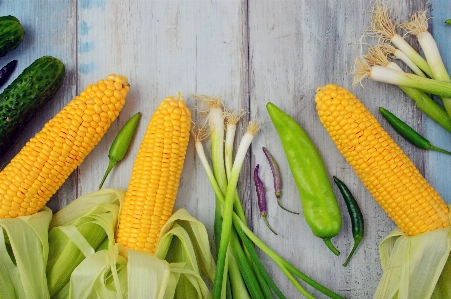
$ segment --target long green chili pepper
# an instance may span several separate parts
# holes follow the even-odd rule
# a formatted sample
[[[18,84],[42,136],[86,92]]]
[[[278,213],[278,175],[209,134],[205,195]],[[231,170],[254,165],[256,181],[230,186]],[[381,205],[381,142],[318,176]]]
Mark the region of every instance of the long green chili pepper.
[[[363,238],[364,234],[364,221],[363,216],[359,207],[355,199],[346,185],[340,180],[337,177],[333,176],[333,178],[342,195],[347,207],[348,212],[350,216],[352,228],[352,232],[354,241],[354,245],[343,266],[346,267],[357,248]]]
[[[412,144],[420,148],[427,150],[433,150],[447,154],[451,155],[451,152],[445,150],[432,145],[430,141],[429,141],[418,133],[412,128],[397,117],[389,111],[383,108],[384,107],[379,107],[379,110],[382,115],[393,128],[403,137]]]
[[[103,185],[105,180],[112,169],[118,162],[122,160],[126,153],[128,149],[135,132],[138,123],[141,116],[141,112],[138,112],[127,121],[123,126],[117,135],[112,144],[110,148],[108,156],[109,158],[109,163],[103,178],[98,188],[101,189]]]
[[[450,25],[451,25],[451,19],[449,19],[444,22],[446,23]]]
[[[281,140],[291,171],[301,196],[301,201],[305,218],[315,236],[322,238],[327,246],[334,254],[339,255],[340,253],[331,242],[331,238],[337,235],[341,227],[342,221],[340,212],[325,166],[319,153],[307,134],[296,121],[271,102],[267,102],[267,110]]]

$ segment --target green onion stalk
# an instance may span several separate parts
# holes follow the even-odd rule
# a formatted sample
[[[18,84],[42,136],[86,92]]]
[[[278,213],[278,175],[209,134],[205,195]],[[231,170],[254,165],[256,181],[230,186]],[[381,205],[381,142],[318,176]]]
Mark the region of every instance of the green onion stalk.
[[[201,141],[210,136],[210,145],[213,164],[217,166],[213,168],[211,175],[221,182],[224,193],[227,186],[227,179],[224,161],[224,155],[228,156],[224,151],[224,117],[226,117],[229,129],[232,122],[236,124],[243,114],[237,115],[232,114],[225,116],[223,113],[220,98],[216,98],[203,96],[195,96],[196,100],[207,106],[207,110],[202,112],[208,116],[206,124],[200,128],[194,128],[195,134],[195,140]],[[231,231],[231,243],[225,254],[224,267],[221,271],[225,273],[228,272],[229,276],[223,274],[223,279],[221,283],[221,296],[228,296],[231,292],[235,298],[239,298],[258,297],[263,298],[259,288],[254,287],[259,285],[257,277],[247,270],[251,268],[250,260],[240,245],[235,231]],[[216,197],[215,222],[215,239],[216,247],[219,251],[222,228],[222,211],[221,204]],[[232,130],[228,130],[228,139]],[[268,291],[265,296],[267,298],[270,293]],[[236,272],[237,268],[241,271]],[[207,127],[209,131],[207,134]]]
[[[260,261],[251,241],[243,234],[240,237],[242,242],[251,246],[245,246],[244,250],[252,268],[253,269],[259,284],[263,291],[265,298],[272,298],[270,290],[271,290],[280,298],[285,298],[285,297],[276,285]],[[237,124],[245,114],[244,110],[242,110],[238,113],[233,113],[233,111],[225,109],[224,113],[226,126],[226,133],[224,146],[225,150],[224,161],[228,180],[231,174],[233,163],[234,142],[237,128]],[[237,189],[235,189],[235,195],[233,203],[234,213],[236,213],[240,220],[247,225],[247,220],[245,216]]]
[[[233,162],[233,158],[234,144],[237,127],[237,124],[244,115],[244,110],[239,113],[234,113],[229,110],[225,110],[224,113],[226,124],[226,131],[224,147],[225,147],[225,153],[224,160],[227,178],[229,179],[232,168]],[[244,212],[242,208],[241,201],[239,196],[237,188],[235,194],[234,203],[233,201],[235,212],[239,214],[240,219],[246,222],[246,218]]]
[[[437,44],[431,33],[428,32],[427,11],[423,11],[421,12],[417,12],[413,14],[410,22],[406,22],[402,25],[408,33],[416,36],[432,72],[432,77],[437,80],[447,82],[451,82],[451,79],[442,60]],[[451,96],[442,96],[441,99],[449,116],[451,116]]]
[[[365,55],[356,60],[356,66],[354,70],[355,75],[354,83],[360,82],[364,78],[371,75],[371,70],[372,66],[380,66],[403,73],[405,72],[395,63],[389,60],[389,56],[392,50],[384,44],[380,44],[368,49],[368,55]],[[425,92],[409,87],[397,85],[401,90],[414,101],[419,109],[437,123],[449,132],[451,132],[451,120],[447,112],[429,96]],[[420,78],[425,78],[421,76],[417,76]]]
[[[415,74],[422,77],[426,77],[426,76],[422,70],[403,52],[395,47],[387,43],[380,43],[373,47],[378,48],[379,48],[382,53],[387,57],[391,56],[401,61],[407,65],[412,71]]]
[[[379,39],[385,41],[390,42],[407,56],[417,66],[429,77],[433,77],[433,74],[427,60],[422,57],[402,36],[396,32],[397,25],[392,21],[390,8],[382,2],[378,0],[375,1],[371,14],[372,22],[370,28],[366,33]]]
[[[236,241],[236,232],[232,231],[232,240],[228,254],[228,259],[230,279],[230,287],[234,298],[246,298],[250,297],[246,285],[256,285],[256,280],[254,275],[241,275],[243,268],[241,267],[250,267],[248,260],[243,257],[243,250]],[[201,141],[207,134],[204,134],[202,129],[197,131],[195,135],[196,150],[203,165],[209,165]],[[217,210],[219,214],[219,219],[214,219],[222,224],[222,203],[218,197],[216,197]],[[214,178],[214,174],[211,168],[208,167],[207,176]],[[225,286],[221,290],[221,294],[227,293],[227,290],[224,290]],[[226,264],[224,264],[221,271],[226,271]],[[216,185],[221,195],[222,193],[218,185]],[[223,279],[220,284],[223,285],[226,279]],[[220,235],[214,236],[217,240],[220,236]],[[247,281],[243,285],[243,280]],[[239,272],[236,271],[238,266]],[[252,287],[251,290],[255,290]]]
[[[215,278],[213,289],[213,298],[221,298],[220,295],[223,276],[226,275],[224,268],[225,258],[229,245],[232,228],[232,220],[233,204],[235,197],[236,186],[237,186],[239,175],[248,149],[258,129],[256,124],[251,122],[246,133],[243,137],[239,145],[232,168],[229,181],[228,182],[223,203],[223,219],[220,244],[217,263],[217,272]]]
[[[221,189],[224,193],[227,185],[227,179],[225,167],[223,160],[224,154],[224,122],[223,105],[220,97],[212,97],[195,95],[195,99],[207,107],[206,113],[207,115],[207,125],[210,133],[205,133],[205,127],[198,131],[197,138],[204,139],[209,136],[212,160],[218,162],[214,164],[213,170],[213,174],[218,181]],[[240,274],[239,270],[239,258],[243,255],[227,250],[226,259],[224,266],[224,271],[229,271],[230,277],[228,281],[226,275],[222,284],[224,287],[221,291],[222,295],[234,297],[245,298],[249,297],[243,278]],[[220,245],[220,239],[222,228],[222,217],[219,203],[217,198],[216,201],[214,226],[215,244],[218,252]],[[241,263],[246,262],[241,260]]]
[[[254,245],[256,245],[274,261],[298,290],[307,298],[315,298],[306,291],[295,278],[300,278],[318,290],[332,298],[343,298],[311,279],[282,258],[261,241],[248,227],[236,188],[242,165],[247,152],[258,129],[258,125],[251,121],[238,146],[233,163],[230,163],[233,150],[233,141],[236,127],[228,127],[231,122],[227,121],[227,132],[225,140],[211,139],[211,142],[220,142],[226,148],[222,157],[218,155],[214,156],[212,151],[212,161],[213,167],[211,167],[204,151],[202,141],[216,132],[205,133],[205,126],[194,132],[195,147],[197,153],[215,193],[217,206],[222,217],[222,223],[216,273],[213,288],[213,298],[223,298],[226,289],[225,283],[229,274],[232,287],[235,283],[230,266],[228,270],[226,264],[227,260],[235,259],[240,267],[240,272],[245,282],[247,290],[252,298],[273,298],[272,292],[279,298],[286,298],[274,282],[259,259]],[[227,179],[227,184],[224,192],[214,172],[215,163],[225,164],[224,172]],[[211,145],[212,150],[217,145]],[[230,152],[231,156],[225,158]],[[209,117],[215,114],[209,113]],[[224,116],[220,116],[222,122]],[[220,174],[220,179],[224,176]]]

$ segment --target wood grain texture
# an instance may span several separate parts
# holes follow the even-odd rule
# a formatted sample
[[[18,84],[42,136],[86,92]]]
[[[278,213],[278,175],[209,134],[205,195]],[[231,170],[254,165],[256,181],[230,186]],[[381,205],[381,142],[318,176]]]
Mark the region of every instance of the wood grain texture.
[[[0,59],[2,66],[14,58],[20,61],[13,78],[35,59],[43,55],[52,55],[65,62],[67,73],[64,83],[59,92],[25,128],[7,155],[0,160],[0,165],[5,165],[36,132],[71,99],[88,85],[114,72],[129,77],[131,88],[123,111],[102,140],[48,204],[55,212],[78,196],[95,191],[108,164],[108,149],[117,132],[129,117],[140,110],[142,118],[128,155],[109,175],[104,187],[127,189],[135,155],[153,111],[164,97],[180,91],[184,94],[197,122],[196,105],[191,94],[222,96],[226,107],[237,110],[244,107],[248,112],[243,124],[254,117],[261,122],[261,131],[256,137],[243,168],[239,183],[240,194],[249,224],[256,234],[279,254],[314,279],[347,298],[371,298],[381,275],[378,248],[379,243],[395,226],[374,200],[336,149],[317,117],[313,99],[317,87],[331,82],[346,87],[364,102],[444,198],[451,202],[451,187],[443,175],[449,172],[451,157],[437,153],[420,151],[396,135],[377,113],[377,107],[383,106],[405,120],[437,145],[451,149],[451,141],[447,132],[422,115],[414,105],[397,87],[365,80],[362,85],[352,86],[353,78],[351,72],[355,58],[360,54],[359,39],[369,23],[369,12],[373,1],[362,0],[344,1],[333,0],[313,1],[226,0],[146,1],[93,0],[47,1],[0,1],[2,15],[12,14],[20,19],[26,30],[25,40],[15,51]],[[334,186],[343,216],[342,230],[332,241],[342,253],[339,257],[334,256],[319,238],[314,237],[303,216],[287,213],[278,207],[273,194],[271,171],[260,147],[266,146],[280,164],[283,180],[283,204],[292,210],[302,211],[299,196],[277,135],[267,115],[265,106],[268,101],[273,102],[296,119],[310,136],[323,157],[330,176],[336,175],[348,185],[361,206],[366,222],[365,237],[347,268],[341,266],[353,245],[351,227],[344,202]],[[184,207],[205,224],[213,240],[214,195],[190,141],[176,204],[177,208]],[[451,27],[442,22],[450,17],[451,5],[448,0],[432,0],[427,5],[421,0],[399,1],[389,0],[397,19],[404,20],[415,10],[432,9],[431,29],[437,40],[446,65],[451,67],[450,39]],[[268,220],[279,235],[274,237],[259,216],[251,171],[257,163],[261,165],[260,174],[268,189]],[[261,253],[261,257],[276,282],[288,298],[302,298],[300,294],[271,260]],[[325,297],[306,285],[307,290],[321,298]],[[237,141],[244,133],[239,130]]]
[[[451,51],[449,51],[451,44],[450,40],[451,34],[451,26],[445,23],[446,20],[451,18],[451,2],[444,0],[431,1],[431,9],[430,30],[437,42],[444,63],[447,68],[448,72],[451,72]],[[426,176],[430,182],[444,198],[447,202],[451,204],[451,186],[446,178],[448,172],[451,167],[451,157],[446,155],[441,155],[435,152],[428,152],[425,158],[425,172]],[[428,139],[442,148],[451,149],[451,139],[449,133],[428,119],[424,120],[424,131]]]
[[[283,256],[313,278],[348,298],[370,298],[376,287],[381,273],[378,252],[378,244],[395,226],[369,194],[353,171],[343,158],[318,120],[313,99],[317,87],[329,83],[338,84],[350,90],[381,120],[380,116],[376,114],[378,106],[387,107],[403,118],[421,120],[421,116],[415,109],[411,100],[407,99],[397,87],[377,83],[367,80],[363,82],[364,86],[352,86],[353,77],[350,73],[355,59],[360,53],[360,47],[355,44],[369,24],[369,13],[372,3],[365,1],[319,1],[315,2],[301,1],[249,1],[251,112],[262,116],[264,130],[253,145],[253,164],[262,163],[261,174],[270,187],[271,173],[261,150],[261,146],[267,146],[280,163],[284,179],[284,202],[290,209],[301,210],[298,194],[280,143],[274,141],[279,139],[265,111],[266,102],[271,101],[295,118],[305,130],[320,151],[330,175],[335,175],[345,181],[359,202],[366,220],[365,237],[347,268],[341,267],[353,244],[349,219],[345,205],[334,185],[343,217],[342,231],[332,241],[343,254],[336,258],[326,247],[321,239],[314,237],[303,217],[290,214],[278,208],[274,199],[269,205],[268,219],[280,236],[275,237],[267,229],[259,217],[257,208],[253,210],[254,231],[273,248],[278,248]],[[423,154],[400,138],[384,124],[387,129],[421,170]],[[418,1],[409,3],[392,2],[396,8],[394,12],[401,17],[408,15],[422,4]],[[273,276],[292,294],[296,292],[278,269],[272,269]],[[420,121],[413,126],[421,127]],[[317,292],[311,292],[321,297]]]
[[[2,66],[14,59],[18,59],[18,65],[9,82],[13,81],[23,70],[35,60],[44,55],[50,55],[59,59],[65,64],[66,74],[63,84],[55,96],[38,112],[37,116],[30,120],[16,140],[9,151],[0,161],[1,168],[10,160],[36,132],[40,131],[44,124],[63,108],[76,94],[76,80],[77,76],[76,67],[77,63],[76,58],[76,7],[76,1],[65,1],[56,5],[51,5],[52,1],[0,1],[0,8],[3,15],[14,15],[19,19],[25,31],[25,36],[23,41],[16,49],[0,59]],[[77,194],[78,175],[75,171],[54,196],[48,205],[52,208],[57,209],[71,201]]]

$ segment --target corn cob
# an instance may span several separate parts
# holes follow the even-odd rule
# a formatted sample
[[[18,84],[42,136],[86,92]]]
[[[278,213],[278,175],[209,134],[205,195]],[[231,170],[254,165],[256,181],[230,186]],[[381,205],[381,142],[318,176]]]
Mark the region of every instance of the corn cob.
[[[371,194],[403,232],[409,235],[416,235],[428,231],[449,226],[449,208],[441,197],[421,174],[409,158],[382,127],[377,120],[352,93],[341,87],[331,84],[324,87],[318,87],[315,99],[319,119],[326,129],[339,150],[353,168]]]
[[[155,111],[148,125],[133,166],[131,178],[120,213],[116,239],[116,243],[121,243],[128,248],[154,253],[157,245],[161,229],[172,214],[189,139],[191,120],[191,114],[185,103],[182,94],[178,93],[174,96],[165,98]]]
[[[64,107],[55,117],[45,124],[42,130],[29,140],[22,149],[0,173],[0,218],[7,218],[34,214],[40,210],[65,181],[70,174],[77,168],[88,154],[101,139],[111,124],[116,118],[124,105],[126,96],[129,90],[128,80],[124,77],[112,74],[105,79],[89,86]]]

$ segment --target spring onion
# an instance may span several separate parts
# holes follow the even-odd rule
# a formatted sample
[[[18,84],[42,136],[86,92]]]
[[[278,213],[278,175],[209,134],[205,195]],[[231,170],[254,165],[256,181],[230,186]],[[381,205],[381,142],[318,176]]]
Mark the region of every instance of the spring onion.
[[[356,62],[355,72],[357,81],[361,81],[365,78],[369,78],[375,81],[391,84],[404,87],[409,87],[440,96],[447,97],[451,97],[451,83],[422,77],[412,74],[382,66],[376,65],[372,66],[367,64],[364,60],[358,59]]]
[[[224,145],[224,160],[226,171],[227,178],[229,178],[233,163],[233,156],[234,144],[237,126],[237,123],[242,119],[245,114],[245,110],[241,110],[240,113],[235,113],[231,110],[225,109],[224,112],[226,132],[225,140]],[[238,214],[243,221],[247,221],[246,220],[237,189],[235,193],[234,204],[234,209]]]
[[[233,275],[238,274],[233,271],[229,271],[232,291],[235,297],[242,298],[247,298],[247,292],[246,288],[242,289],[241,279],[246,280],[246,285],[249,285],[250,292],[255,292],[258,297],[259,290],[254,288],[257,284],[257,278],[255,277],[255,273],[250,274],[248,270],[252,267],[247,261],[252,259],[244,258],[244,251],[239,243],[235,242],[236,234],[232,229],[231,236],[232,241],[230,246],[232,257],[228,262],[232,262],[235,258],[239,261],[240,268],[240,272],[243,272],[243,277],[241,278]],[[222,215],[223,205],[223,196],[218,183],[216,181],[213,173],[205,154],[202,142],[207,135],[204,131],[204,127],[194,129],[194,138],[196,151],[210,181],[215,183],[212,185],[216,195],[217,207],[220,215]],[[278,289],[273,282],[266,282],[273,285],[272,289],[278,294],[279,298],[285,298],[282,293]],[[253,255],[253,259],[255,261],[256,254],[255,250],[248,250],[248,254]],[[266,277],[270,277],[267,273],[263,272],[261,274]],[[219,239],[217,235],[215,239]],[[229,268],[233,268],[231,265]],[[225,279],[223,281],[224,284]]]
[[[425,93],[416,89],[407,87],[399,86],[400,89],[414,101],[419,109],[448,131],[451,132],[451,120],[447,113],[444,109]],[[356,62],[366,68],[375,65],[386,67],[395,70],[403,72],[403,70],[395,63],[389,60],[388,55],[390,54],[390,50],[383,44],[379,44],[368,49],[368,55],[364,55]],[[355,70],[356,75],[354,83],[358,82],[362,79],[358,76],[359,71]]]
[[[392,56],[398,59],[407,65],[413,72],[415,74],[422,77],[426,77],[426,76],[416,64],[403,52],[387,43],[382,43],[376,45],[385,56]]]
[[[232,217],[234,196],[240,172],[248,149],[253,139],[259,128],[259,126],[254,122],[250,122],[248,126],[247,131],[242,138],[237,150],[237,151],[232,168],[230,178],[227,185],[224,202],[223,213],[223,219],[220,244],[217,262],[217,271],[213,288],[213,298],[221,298],[222,280],[225,274],[224,267],[226,254],[229,246],[230,236],[232,228]]]
[[[230,110],[225,110],[224,113],[226,125],[226,133],[224,151],[225,149],[225,156],[224,156],[226,172],[228,179],[230,176],[230,172],[232,168],[233,160],[233,150],[237,124],[244,115],[245,114],[244,110],[239,113],[235,113]]]
[[[201,114],[206,115],[206,124],[200,128],[194,128],[196,140],[201,141],[210,136],[211,157],[214,165],[213,174],[221,183],[221,192],[225,192],[228,181],[228,176],[230,176],[232,167],[231,163],[231,156],[233,152],[233,142],[236,128],[236,124],[241,118],[242,114],[236,115],[227,110],[227,113],[223,113],[223,105],[220,97],[211,97],[203,95],[195,95],[195,100],[201,103],[202,106],[206,106],[206,109],[201,109]],[[250,265],[247,259],[243,259],[244,255],[242,248],[238,246],[236,242],[232,242],[231,250],[227,252],[223,271],[225,274],[230,266],[230,279],[228,282],[225,275],[221,292],[222,295],[232,293],[234,297],[246,298],[248,294],[243,282],[244,279],[247,285],[253,286],[257,284],[257,280],[255,276],[249,275],[237,275],[236,266],[243,267],[246,271]],[[223,223],[221,204],[216,200],[214,228],[216,249],[219,253],[221,235]],[[233,200],[233,205],[243,219],[245,220],[244,211],[237,209],[241,205],[236,189]],[[224,119],[226,120],[227,126],[226,147],[224,144]],[[256,289],[251,287],[249,290],[255,292],[254,296],[259,296],[262,294]],[[236,237],[232,236],[232,240]],[[226,164],[227,159],[230,159]],[[206,131],[208,127],[209,132]]]
[[[367,32],[368,35],[373,36],[385,41],[389,41],[393,44],[405,54],[411,60],[424,72],[429,76],[432,77],[432,72],[427,61],[400,35],[396,32],[397,25],[393,23],[392,19],[390,15],[391,11],[390,8],[383,3],[381,1],[377,0],[374,5],[371,13],[372,21],[370,28]]]
[[[423,11],[421,12],[417,12],[413,14],[410,22],[404,22],[403,26],[407,33],[412,34],[416,36],[425,56],[427,61],[429,65],[434,79],[446,82],[451,82],[451,79],[445,67],[440,54],[437,44],[435,40],[430,32],[428,32],[427,11]],[[441,99],[449,115],[451,116],[451,97],[442,97]]]
[[[409,35],[411,34],[416,36],[421,47],[423,51],[432,73],[432,77],[438,80],[445,81],[449,81],[451,80],[446,69],[444,65],[436,42],[432,35],[428,30],[428,26],[427,11],[423,11],[421,12],[417,12],[412,15],[411,21],[403,23],[403,27]]]

